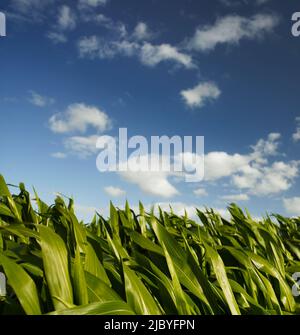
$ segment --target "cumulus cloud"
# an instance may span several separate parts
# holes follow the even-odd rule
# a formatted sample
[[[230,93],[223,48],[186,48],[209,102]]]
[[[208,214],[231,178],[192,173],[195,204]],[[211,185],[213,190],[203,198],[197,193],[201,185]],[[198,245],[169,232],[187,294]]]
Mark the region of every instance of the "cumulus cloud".
[[[125,195],[126,193],[125,191],[117,187],[112,186],[108,186],[104,188],[104,190],[109,196],[114,197],[120,197]]]
[[[214,25],[208,25],[197,29],[194,36],[187,43],[188,48],[197,51],[210,51],[220,44],[227,44],[231,45],[238,44],[243,39],[247,39],[251,40],[261,38],[267,33],[272,32],[279,22],[279,20],[277,16],[270,14],[258,14],[248,18],[236,15],[230,15],[217,20]]]
[[[247,166],[250,161],[250,157],[246,155],[237,154],[231,154],[224,152],[210,152],[205,155],[205,181],[214,181],[226,177],[228,177],[239,171],[243,167]]]
[[[296,142],[300,141],[300,117],[297,117],[296,120],[297,126],[296,131],[293,135],[293,140]]]
[[[289,215],[293,215],[300,216],[300,197],[293,197],[291,198],[284,198],[283,200],[283,204],[286,211]]]
[[[266,140],[262,139],[257,142],[257,144],[251,147],[252,151],[247,154],[229,154],[225,152],[210,152],[205,155],[205,181],[216,181],[225,178],[229,178],[233,186],[238,189],[242,189],[249,194],[260,196],[266,196],[280,193],[288,190],[293,184],[296,178],[299,174],[300,161],[290,161],[286,162],[280,161],[275,161],[269,164],[269,159],[278,154],[278,150],[280,134],[275,133],[271,133]]]
[[[184,101],[187,105],[188,106],[192,108],[199,108],[203,107],[206,103],[206,102],[218,99],[221,94],[220,90],[216,84],[212,82],[204,82],[199,84],[195,87],[190,89],[184,90],[180,93]]]
[[[262,162],[263,162],[266,156],[274,156],[278,154],[279,141],[281,137],[281,134],[277,133],[270,133],[267,138],[268,139],[260,139],[255,145],[251,147],[253,150],[253,156],[257,161]]]
[[[237,187],[243,189],[248,189],[250,193],[255,195],[262,196],[280,193],[280,192],[287,191],[292,186],[293,182],[298,175],[299,171],[300,162],[296,161],[286,162],[278,161],[269,166],[247,166],[240,170],[242,171],[233,177],[233,184]]]
[[[30,97],[28,100],[29,102],[35,106],[40,107],[45,107],[54,103],[56,101],[52,98],[51,98],[41,95],[34,91],[30,91]]]
[[[168,198],[172,197],[179,194],[179,191],[173,186],[169,180],[170,176],[174,176],[174,173],[170,171],[171,172],[159,171],[155,171],[154,167],[149,168],[149,163],[151,160],[151,156],[147,155],[137,157],[130,157],[127,163],[130,168],[126,171],[120,171],[119,173],[122,178],[128,182],[135,184],[144,192],[147,194]],[[158,165],[161,160],[159,159],[153,159],[153,161],[158,162]],[[153,154],[153,156],[158,156],[156,155]],[[159,157],[162,159],[164,157]],[[121,166],[124,162],[120,164]]]
[[[100,132],[103,132],[109,129],[111,124],[111,121],[107,114],[98,108],[94,106],[90,106],[83,103],[76,103],[70,105],[63,113],[59,113],[52,116],[49,121],[49,125],[51,130],[56,133],[65,133],[77,131],[83,133],[90,127],[95,129]]]
[[[300,161],[279,161],[274,158],[279,154],[278,149],[280,142],[280,134],[274,133],[270,133],[267,138],[258,140],[256,144],[250,147],[250,151],[244,154],[236,153],[232,154],[225,152],[209,152],[204,155],[204,181],[203,178],[203,169],[198,168],[200,163],[203,162],[203,157],[199,156],[194,153],[185,153],[183,158],[184,166],[187,171],[193,171],[191,182],[194,181],[213,184],[226,178],[236,191],[244,190],[242,194],[224,196],[223,200],[234,201],[246,201],[250,195],[260,196],[270,196],[286,191],[291,188],[299,174]],[[180,172],[173,167],[182,154],[177,154],[171,158],[171,165],[166,164],[166,161],[170,163],[169,158],[153,154],[135,156],[128,159],[129,169],[120,169],[124,163],[121,163],[118,174],[125,180],[136,185],[144,192],[148,194],[169,198],[179,195],[178,189],[174,186],[174,182],[180,183],[190,175],[185,172]],[[194,195],[203,196],[207,194],[202,187],[194,191]],[[197,163],[197,169],[193,164],[193,169],[189,170],[189,162],[192,156]],[[158,164],[158,167],[148,163],[153,161]],[[169,166],[169,169],[162,169],[162,166]]]

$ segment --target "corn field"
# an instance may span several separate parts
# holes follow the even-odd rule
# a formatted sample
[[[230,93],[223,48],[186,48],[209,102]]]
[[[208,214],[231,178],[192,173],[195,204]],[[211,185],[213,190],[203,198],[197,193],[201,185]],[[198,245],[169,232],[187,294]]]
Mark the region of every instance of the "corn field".
[[[292,295],[292,286],[296,284],[291,275],[300,270],[300,218],[286,218],[279,215],[268,216],[257,222],[232,203],[228,209],[232,219],[226,220],[212,210],[196,211],[201,223],[191,220],[187,215],[180,217],[174,214],[171,209],[169,213],[159,210],[159,214],[155,216],[154,212],[146,213],[141,203],[139,207],[139,213],[135,213],[127,203],[124,210],[110,206],[110,216],[108,220],[97,213],[89,225],[77,220],[73,200],[57,197],[53,205],[49,206],[41,200],[36,192],[33,200],[23,184],[19,184],[18,195],[12,195],[4,179],[0,175],[0,270],[7,279],[7,294],[0,298],[0,314],[57,315],[222,315],[256,314],[272,315],[300,314],[300,300]]]

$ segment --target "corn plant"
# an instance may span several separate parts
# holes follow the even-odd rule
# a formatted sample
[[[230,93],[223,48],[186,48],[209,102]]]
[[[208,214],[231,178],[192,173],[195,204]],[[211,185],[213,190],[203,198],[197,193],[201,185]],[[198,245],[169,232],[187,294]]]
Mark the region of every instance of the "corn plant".
[[[267,216],[260,221],[252,219],[249,213],[245,213],[234,204],[229,206],[231,220],[226,220],[213,210],[197,211],[199,222],[195,222],[186,215],[180,217],[170,209],[170,213],[160,210],[156,217],[154,211],[146,212],[141,203],[139,207],[139,213],[135,213],[126,202],[125,209],[117,209],[111,204],[108,220],[98,212],[89,224],[79,221],[74,213],[74,200],[57,197],[54,204],[49,206],[41,200],[35,190],[33,202],[24,184],[20,184],[17,196],[12,194],[4,179],[0,175],[0,270],[7,279],[7,291],[0,301],[0,314],[101,315],[229,315],[252,314],[274,315],[299,314],[300,310],[299,300],[292,293],[292,286],[296,284],[292,276],[300,270],[300,218],[286,218],[279,215]]]

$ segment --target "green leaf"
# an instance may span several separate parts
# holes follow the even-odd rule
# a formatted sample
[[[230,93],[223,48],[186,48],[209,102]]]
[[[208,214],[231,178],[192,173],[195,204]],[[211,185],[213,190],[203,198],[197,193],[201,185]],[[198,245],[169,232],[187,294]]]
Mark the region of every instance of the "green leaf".
[[[37,291],[35,283],[32,279],[22,267],[2,254],[0,254],[0,263],[3,268],[9,284],[14,291],[18,299],[26,314],[31,315],[40,315],[41,313],[40,305]]]
[[[40,243],[41,247],[45,274],[52,298],[55,310],[59,310],[64,308],[63,304],[54,297],[58,297],[70,304],[73,304],[73,293],[69,271],[69,264],[67,250],[63,240],[51,228],[40,225],[37,225],[40,237]]]
[[[128,306],[125,302],[117,301],[110,301],[112,302],[97,303],[93,303],[86,305],[59,311],[49,313],[49,315],[133,315],[135,314]]]

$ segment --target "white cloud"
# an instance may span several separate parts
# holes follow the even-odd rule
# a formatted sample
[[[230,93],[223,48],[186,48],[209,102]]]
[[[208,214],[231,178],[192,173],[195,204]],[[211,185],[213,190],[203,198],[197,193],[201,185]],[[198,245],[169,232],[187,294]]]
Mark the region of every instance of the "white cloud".
[[[237,190],[243,190],[243,194],[225,196],[223,200],[229,200],[246,201],[250,195],[260,196],[268,196],[277,194],[286,191],[290,189],[299,173],[300,161],[274,161],[269,164],[269,159],[279,154],[278,150],[280,134],[274,133],[270,133],[266,139],[260,139],[255,145],[251,146],[251,151],[246,154],[231,154],[224,152],[209,152],[205,155],[204,162],[205,168],[204,183],[207,182],[213,183],[225,178],[228,178],[232,186]],[[175,181],[180,182],[184,180],[184,173],[174,172],[172,164],[169,172],[165,172],[160,167],[159,172],[154,172],[153,167],[149,168],[150,155],[142,156],[139,162],[130,161],[130,171],[118,173],[127,181],[137,185],[144,192],[148,194],[169,198],[180,194],[171,181]],[[197,169],[193,176],[193,180],[202,180],[202,169]],[[194,191],[194,195],[205,195],[205,191],[202,186],[199,190]],[[168,158],[160,156],[162,161]],[[175,162],[178,157],[173,157]],[[132,165],[133,162],[139,167]]]
[[[139,22],[136,26],[133,33],[133,38],[139,41],[143,41],[151,39],[153,37],[153,33],[149,30],[149,28],[147,24],[143,22]]]
[[[117,187],[112,186],[108,186],[104,188],[104,190],[109,196],[114,197],[120,197],[125,195],[126,193],[125,191]]]
[[[193,193],[197,196],[206,196],[208,195],[207,191],[203,188],[199,188],[193,191]]]
[[[150,66],[155,66],[160,63],[164,61],[173,61],[177,63],[182,65],[187,68],[194,68],[195,66],[192,61],[192,57],[186,54],[181,52],[175,47],[169,44],[153,45],[149,43],[145,43],[141,48],[140,54],[140,58],[143,64]]]
[[[73,30],[76,26],[76,16],[75,14],[69,6],[65,5],[64,5],[60,7],[59,11],[57,25],[58,23],[58,28],[62,30]]]
[[[256,2],[259,6],[260,5],[264,4],[271,1],[269,0],[256,0]]]
[[[299,170],[300,162],[295,161],[287,162],[278,161],[269,166],[261,166],[247,167],[238,174],[233,177],[233,182],[236,187],[244,189],[249,189],[250,194],[261,196],[265,196],[273,194],[277,194],[281,192],[286,191],[292,186],[294,179],[299,175]]]
[[[68,39],[67,39],[66,35],[60,32],[59,32],[52,31],[48,33],[47,36],[54,44],[66,43]]]
[[[247,155],[235,154],[229,154],[225,152],[210,152],[205,155],[205,181],[214,181],[225,177],[229,177],[240,170],[243,167],[247,166],[250,160],[250,159]]]
[[[159,172],[136,172],[128,171],[120,173],[124,180],[137,185],[141,190],[147,194],[158,196],[166,198],[170,198],[174,196],[179,194],[178,190],[172,185],[168,179],[169,175],[167,173]]]
[[[85,57],[93,59],[97,58],[101,59],[112,58],[118,55],[130,57],[134,56],[139,58],[142,64],[153,67],[162,62],[171,61],[176,63],[189,69],[195,67],[191,56],[181,52],[175,47],[168,44],[154,45],[147,42],[143,44],[124,39],[115,41],[107,41],[94,35],[92,36],[81,38],[78,43],[78,48],[80,57]]]
[[[198,218],[196,209],[199,209],[201,211],[206,212],[206,208],[202,207],[199,208],[199,206],[195,204],[188,204],[181,202],[169,202],[171,203],[163,202],[158,202],[151,205],[147,205],[145,206],[145,210],[149,212],[152,207],[154,206],[155,212],[157,216],[159,214],[158,209],[159,206],[163,211],[170,213],[170,207],[171,207],[174,213],[179,216],[184,216],[186,211],[189,218],[196,221],[200,221],[200,219]],[[215,208],[214,212],[219,214],[220,215],[224,218],[228,220],[230,219],[230,214],[227,209],[221,208]]]
[[[253,150],[253,157],[259,162],[263,162],[265,156],[274,156],[278,154],[278,151],[279,141],[281,137],[281,134],[277,133],[270,133],[267,139],[260,139],[255,145],[251,147]]]
[[[65,43],[69,40],[68,39],[66,32],[70,31],[75,29],[77,24],[77,17],[74,11],[69,6],[65,5],[64,5],[60,7],[58,11],[57,20],[56,24],[52,26],[52,31],[51,31],[47,33],[47,37],[55,44]]]
[[[228,7],[234,7],[239,6],[252,4],[254,3],[256,5],[262,5],[268,2],[270,2],[270,0],[219,0],[219,2]]]
[[[76,131],[78,131],[82,133],[86,132],[87,128],[91,127],[95,129],[100,132],[107,131],[110,127],[111,121],[107,114],[96,107],[87,105],[83,103],[76,103],[71,105],[70,105],[64,113],[59,113],[52,116],[49,121],[49,125],[51,130],[56,133],[66,133]]]
[[[92,59],[98,58],[101,59],[109,59],[114,57],[118,55],[129,56],[133,56],[137,54],[139,47],[136,43],[132,42],[125,41],[120,41],[108,42],[103,39],[96,36],[92,36],[88,37],[84,37],[79,40],[78,45],[79,53],[82,58],[86,57]]]
[[[171,207],[174,213],[179,216],[184,216],[186,211],[189,218],[193,219],[197,219],[197,215],[196,210],[197,206],[195,205],[188,204],[181,202],[173,202],[169,203],[163,202],[159,202],[152,205],[153,206],[154,206],[156,210],[156,214],[158,214],[158,207],[160,207],[163,211],[170,212],[170,207]],[[148,212],[151,207],[152,206],[148,205]]]
[[[136,158],[130,157],[128,161],[128,166],[131,168],[126,171],[120,171],[119,173],[122,178],[128,182],[135,184],[144,192],[147,194],[168,198],[172,197],[179,194],[178,190],[170,183],[169,178],[175,174],[172,172],[167,172],[159,171],[155,172],[153,166],[151,166],[152,171],[149,166],[149,162],[151,159],[151,155],[143,155],[145,156],[140,156],[138,161]],[[154,161],[159,162],[159,159]],[[123,164],[125,163],[121,163],[120,166]]]
[[[297,126],[296,131],[293,135],[293,140],[296,142],[300,141],[300,117],[297,117],[296,120]]]
[[[56,101],[52,98],[48,98],[50,97],[43,96],[34,91],[30,91],[30,93],[31,97],[28,100],[30,103],[38,107],[45,107],[54,103]]]
[[[126,37],[128,35],[127,30],[127,29],[124,23],[120,21],[116,21],[105,15],[101,13],[98,13],[94,10],[89,10],[87,11],[81,11],[80,14],[80,19],[84,22],[92,23],[105,28],[106,29],[111,33],[113,33],[115,38],[121,39]]]
[[[249,200],[249,196],[246,194],[235,194],[233,195],[227,195],[221,196],[222,201],[223,200],[235,202],[240,201],[247,201]]]
[[[25,20],[29,22],[37,21],[39,22],[45,19],[46,17],[45,13],[48,7],[56,1],[54,0],[42,0],[44,1],[38,0],[11,0],[10,5],[12,9],[13,10],[8,12],[14,19],[18,19]]]
[[[288,214],[293,215],[300,216],[300,197],[294,197],[292,198],[284,198],[283,200],[283,204],[285,209]]]
[[[60,152],[54,152],[56,153],[53,153],[50,155],[54,158],[60,159],[64,159],[68,156],[64,153]]]
[[[103,6],[107,4],[108,2],[108,0],[79,0],[79,6],[90,7],[94,8],[99,6]]]
[[[299,173],[300,161],[290,161],[286,162],[276,161],[269,165],[268,158],[276,155],[279,144],[280,134],[270,133],[267,140],[260,139],[256,145],[252,146],[252,152],[245,154],[229,154],[225,152],[210,152],[205,155],[205,181],[216,181],[222,178],[228,177],[236,188],[245,190],[249,194],[260,196],[265,196],[275,194],[286,191],[292,186]]]
[[[210,51],[220,44],[232,44],[230,45],[238,44],[243,39],[254,39],[261,38],[264,34],[272,32],[279,22],[279,20],[277,16],[269,14],[258,14],[248,18],[236,15],[230,15],[217,20],[214,25],[199,27],[196,31],[195,35],[188,41],[188,48],[199,51]]]
[[[73,136],[68,138],[64,140],[64,146],[67,151],[68,152],[80,158],[84,159],[92,155],[94,155],[100,150],[96,148],[97,139],[98,141],[98,137],[97,135],[93,135],[91,136]]]
[[[195,87],[194,88],[181,91],[181,95],[187,105],[192,108],[196,108],[194,107],[200,108],[204,106],[206,102],[218,99],[221,94],[221,92],[217,85],[211,82],[204,82],[199,84]]]

